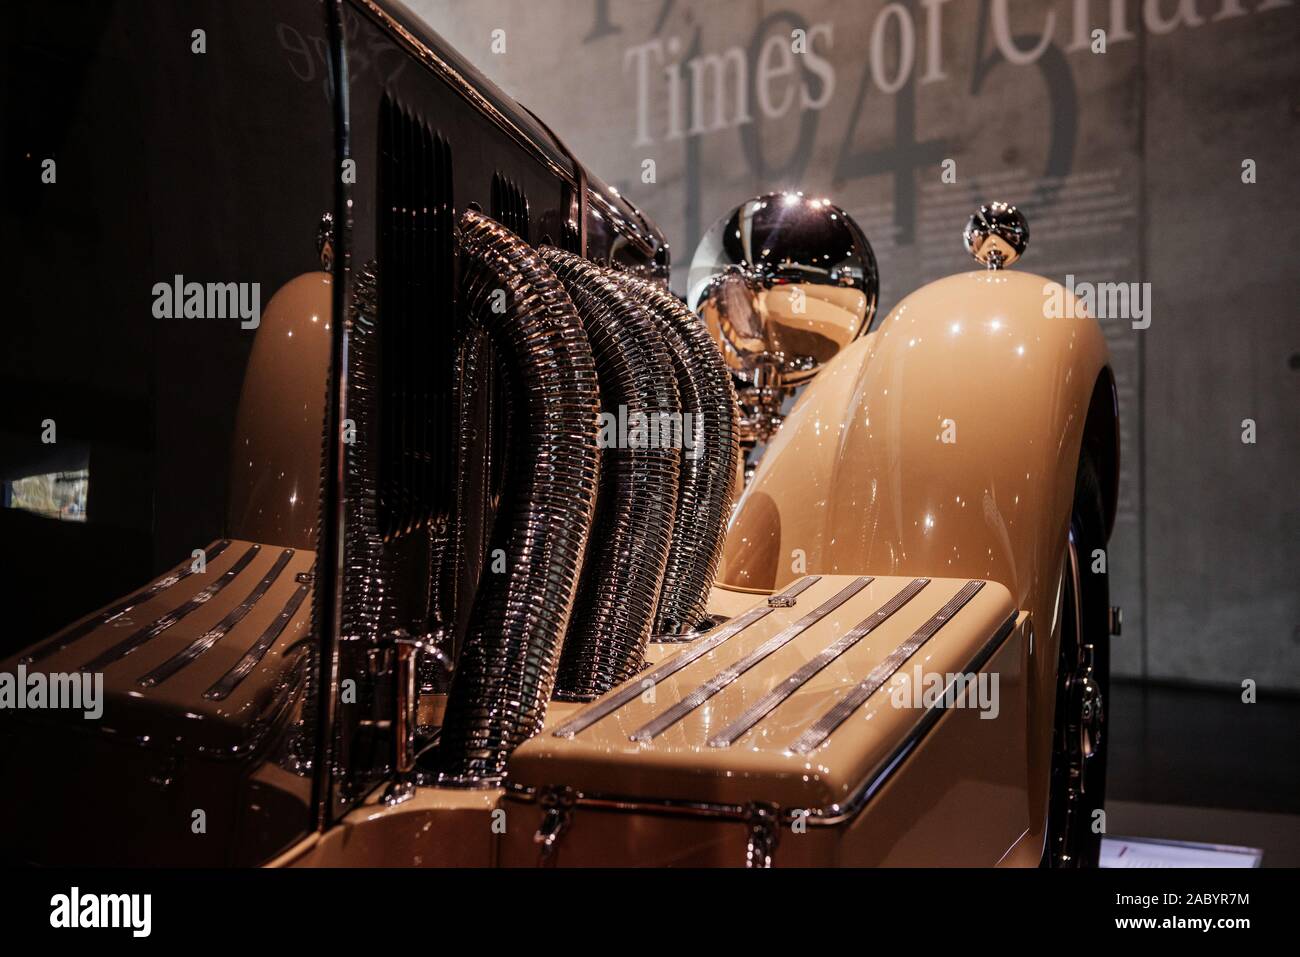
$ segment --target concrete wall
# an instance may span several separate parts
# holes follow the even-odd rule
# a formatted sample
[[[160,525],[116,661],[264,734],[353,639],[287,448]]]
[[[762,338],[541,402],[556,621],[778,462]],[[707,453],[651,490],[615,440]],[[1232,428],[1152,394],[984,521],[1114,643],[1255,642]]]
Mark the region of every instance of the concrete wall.
[[[1126,631],[1114,646],[1117,672],[1153,678],[1300,690],[1300,451],[1300,325],[1297,321],[1300,235],[1300,8],[1288,0],[909,0],[900,3],[736,0],[407,0],[445,37],[510,93],[541,115],[588,165],[655,217],[673,242],[677,289],[701,231],[746,196],[784,186],[830,197],[860,219],[881,262],[883,309],[926,281],[969,266],[959,232],[978,201],[999,197],[1021,205],[1033,236],[1023,268],[1063,281],[1150,283],[1149,313],[1103,322],[1115,360],[1123,426],[1122,503],[1110,554],[1114,600],[1126,609]],[[796,30],[806,31],[808,52],[792,53]],[[1254,443],[1243,442],[1245,419],[1255,421]],[[1254,160],[1255,183],[1242,182],[1246,160]]]

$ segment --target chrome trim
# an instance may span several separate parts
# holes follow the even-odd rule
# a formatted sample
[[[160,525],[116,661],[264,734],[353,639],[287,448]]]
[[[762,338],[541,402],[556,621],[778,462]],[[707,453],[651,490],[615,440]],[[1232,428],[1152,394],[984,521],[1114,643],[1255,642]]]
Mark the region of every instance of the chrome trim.
[[[683,416],[693,414],[698,441],[693,454],[679,449],[680,477],[669,554],[655,614],[655,627],[660,634],[692,631],[707,614],[708,598],[718,576],[728,519],[732,511],[739,451],[736,429],[736,400],[731,376],[706,329],[682,302],[654,283],[619,274],[618,283],[637,300],[644,301],[666,339]]]
[[[684,698],[632,733],[628,739],[637,742],[648,742],[685,717],[757,664],[786,645],[808,629],[829,615],[861,591],[874,579],[870,576],[862,576],[855,579],[832,597],[775,635],[733,664],[724,669],[697,687]]]
[[[681,559],[679,528],[683,475],[694,464],[678,449],[657,441],[599,452],[600,504],[590,525],[582,574],[559,658],[554,697],[560,700],[589,702],[637,675],[644,667],[646,646],[666,602],[679,594]],[[656,315],[647,308],[640,290],[620,283],[618,275],[564,250],[546,246],[540,254],[569,295],[591,347],[601,407],[618,409],[620,416],[667,423],[674,416],[686,422],[670,343]],[[701,461],[708,462],[710,449],[700,442]],[[726,520],[726,510],[718,509],[718,530]],[[706,597],[714,576],[708,575],[701,596]],[[701,515],[697,524],[707,528]]]
[[[285,568],[294,555],[294,549],[285,549],[272,566],[245,599],[216,624],[174,655],[140,678],[137,683],[140,687],[151,688],[173,676],[198,658],[224,637],[241,622],[266,593]]]
[[[553,866],[560,839],[571,825],[573,805],[577,794],[568,788],[549,789],[541,795],[540,802],[545,811],[533,839],[539,849],[539,866]]]
[[[947,603],[892,652],[865,678],[802,734],[789,748],[795,754],[806,754],[818,747],[886,682],[914,654],[977,593],[984,587],[984,581],[968,581]]]
[[[577,175],[578,183],[576,189],[578,225],[579,253],[583,258],[589,258],[587,253],[588,241],[588,213],[590,204],[588,178],[585,167],[577,164]]]
[[[473,601],[448,695],[438,745],[437,766],[442,784],[455,787],[490,787],[505,776],[510,753],[542,729],[557,678],[567,631],[576,615],[584,558],[591,559],[591,530],[601,470],[599,441],[592,427],[601,408],[599,374],[582,319],[545,257],[502,226],[470,208],[459,217],[461,311],[474,328],[483,330],[521,388],[513,392],[515,418],[530,429],[527,443],[507,462],[506,487],[514,489],[495,520],[493,539],[508,544],[504,573],[483,575]],[[499,313],[491,299],[493,290],[504,285],[515,291],[514,303]],[[473,443],[475,437],[466,431],[460,441]]]
[[[755,804],[750,806],[748,820],[749,834],[747,842],[745,863],[747,869],[768,869],[772,867],[774,853],[780,837],[780,809],[774,806],[765,804]]]
[[[1029,239],[1029,230],[1026,219],[1016,206],[997,201],[980,206],[970,218],[963,231],[963,244],[972,257],[989,270],[1000,270],[1018,261],[1025,252]]]
[[[732,744],[823,669],[873,631],[929,584],[930,579],[918,578],[906,585],[875,612],[803,665],[783,682],[749,708],[738,718],[708,741],[710,747],[727,747]]]
[[[735,379],[739,407],[738,430],[746,464],[745,479],[751,478],[759,446],[769,442],[783,424],[785,400],[814,376],[844,347],[870,330],[879,300],[879,268],[869,240],[851,215],[828,200],[789,191],[765,193],[741,203],[712,224],[701,237],[687,273],[687,302],[705,325]],[[803,313],[803,297],[822,302],[818,333],[814,333]],[[845,290],[857,291],[859,299],[842,295]],[[786,303],[794,295],[792,310],[776,303]]]
[[[648,798],[635,798],[615,795],[593,794],[573,791],[573,805],[600,811],[645,813],[657,816],[682,817],[723,818],[733,820],[748,821],[750,805],[724,804],[711,802]],[[553,789],[533,787],[507,781],[504,794],[504,798],[524,803],[541,803]]]
[[[195,573],[192,560],[120,602],[88,619],[64,634],[56,635],[32,652],[19,658],[19,664],[31,664],[63,650],[95,630],[130,612],[134,607],[164,591]],[[205,564],[219,556],[230,544],[230,540],[221,540],[203,551]]]
[[[352,347],[347,318],[352,297],[352,188],[341,175],[332,177],[335,227],[331,295],[331,350],[323,428],[318,543],[313,569],[317,577],[312,594],[310,633],[318,644],[314,663],[315,727],[306,729],[314,735],[314,770],[311,796],[316,833],[323,833],[335,820],[337,785],[346,770],[340,766],[339,717],[340,655],[347,505],[344,484],[345,454],[343,423],[353,414],[349,401],[349,353]],[[351,155],[349,78],[341,0],[326,0],[324,7],[328,39],[333,121],[334,170],[338,170]]]
[[[921,742],[946,711],[942,704],[947,698],[948,693],[965,674],[978,673],[1014,630],[1019,613],[1014,612],[990,637],[976,654],[941,692],[933,706],[925,710],[921,718],[889,756],[877,764],[860,785],[843,801],[826,808],[815,809],[809,812],[809,820],[813,823],[826,826],[839,824],[856,816],[870,799],[887,783],[897,769]]]
[[[649,672],[633,678],[622,687],[584,709],[552,732],[555,737],[571,738],[641,695],[646,681],[655,684],[675,673],[771,613],[773,609],[764,604],[756,606],[734,619],[707,638],[661,663]],[[808,576],[791,585],[781,594],[794,598],[820,580],[820,576]]]
[[[248,676],[283,632],[298,610],[311,588],[306,585],[300,585],[273,621],[269,624],[256,641],[230,670],[204,693],[204,698],[211,700],[224,700]]]
[[[592,188],[589,182],[588,189],[589,202],[603,208],[607,220],[615,230],[619,232],[629,241],[635,244],[643,255],[652,260],[658,248],[632,223],[625,211],[598,191]],[[618,223],[626,223],[628,227],[626,231],[618,229]]]
[[[692,642],[708,634],[730,620],[726,615],[708,614],[695,628],[680,634],[666,634],[652,635],[648,641],[652,644],[678,644]]]
[[[254,544],[226,571],[192,597],[172,611],[161,616],[150,624],[138,630],[81,666],[79,670],[85,672],[99,671],[132,653],[141,646],[157,637],[178,622],[203,606],[213,597],[233,581],[260,552],[261,546]]]
[[[323,213],[318,223],[316,237],[316,249],[322,271],[329,273],[333,270],[334,252],[334,218],[333,213],[328,211]]]
[[[403,803],[415,795],[416,747],[419,691],[418,684],[418,665],[421,655],[429,646],[425,637],[414,638],[404,629],[399,629],[392,635],[392,646],[395,652],[394,674],[395,692],[394,716],[392,721],[394,756],[394,777],[389,783],[381,800],[387,806],[391,807]]]
[[[782,823],[790,823],[799,817],[811,826],[836,826],[855,818],[915,749],[946,710],[942,706],[950,684],[891,754],[880,762],[843,801],[821,808],[781,808],[778,816]],[[751,819],[753,804],[726,804],[713,802],[633,797],[578,792],[574,807],[584,807],[599,811],[643,813],[658,816],[721,819],[748,823]],[[1013,613],[962,670],[962,674],[979,672],[1015,628],[1018,613]],[[539,788],[507,782],[504,798],[524,803],[537,803]]]

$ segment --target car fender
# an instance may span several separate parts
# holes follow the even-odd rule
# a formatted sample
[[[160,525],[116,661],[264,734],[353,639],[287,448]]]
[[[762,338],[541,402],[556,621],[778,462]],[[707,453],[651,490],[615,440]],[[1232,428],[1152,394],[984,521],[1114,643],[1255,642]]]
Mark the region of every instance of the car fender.
[[[326,272],[310,272],[295,277],[276,292],[264,310],[253,345],[241,393],[232,448],[231,476],[248,475],[248,481],[232,486],[229,510],[230,534],[253,541],[315,550],[321,470],[320,459],[329,361],[332,277]]]
[[[724,587],[758,591],[779,588],[803,574],[867,574],[982,578],[1002,583],[1031,618],[1037,640],[1026,641],[1028,777],[1032,807],[1040,810],[1031,829],[1041,844],[1050,762],[1062,564],[1085,425],[1098,383],[1111,387],[1106,343],[1099,325],[1060,284],[1026,272],[992,270],[958,274],[931,283],[901,301],[874,331],[843,350],[806,389],[769,447],[733,515],[718,583]],[[1112,444],[1119,431],[1112,421],[1099,432]],[[1105,466],[1117,468],[1118,450],[1109,449]],[[1114,474],[1102,479],[1114,489]]]

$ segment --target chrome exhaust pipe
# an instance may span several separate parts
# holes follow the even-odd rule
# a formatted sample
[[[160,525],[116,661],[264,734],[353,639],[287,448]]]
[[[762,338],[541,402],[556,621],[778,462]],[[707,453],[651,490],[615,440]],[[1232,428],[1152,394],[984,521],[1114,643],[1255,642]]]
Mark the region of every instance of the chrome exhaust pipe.
[[[456,786],[490,786],[502,780],[511,751],[541,729],[554,686],[561,646],[569,626],[595,506],[599,464],[597,433],[600,398],[594,359],[581,322],[566,292],[537,251],[487,217],[471,210],[460,216],[461,302],[470,319],[486,328],[504,362],[512,393],[514,447],[507,468],[503,504],[492,533],[491,550],[505,553],[504,572],[484,571],[451,684],[439,748],[440,783]]]
[[[561,657],[555,697],[575,701],[591,700],[634,675],[642,666],[669,557],[677,508],[681,457],[681,410],[672,360],[657,321],[644,306],[642,297],[621,284],[618,275],[577,256],[554,248],[545,248],[541,254],[567,289],[587,332],[596,363],[605,418],[600,491],[592,538],[573,617]],[[628,423],[628,435],[609,435],[609,425]],[[632,435],[638,422],[643,425],[639,438]]]
[[[718,571],[732,505],[739,455],[737,402],[731,375],[705,326],[689,308],[662,287],[625,274],[618,274],[618,282],[627,294],[645,305],[655,319],[672,358],[684,420],[688,414],[695,431],[693,448],[683,449],[681,478],[672,542],[655,618],[654,635],[656,641],[684,640],[706,622],[708,597]]]

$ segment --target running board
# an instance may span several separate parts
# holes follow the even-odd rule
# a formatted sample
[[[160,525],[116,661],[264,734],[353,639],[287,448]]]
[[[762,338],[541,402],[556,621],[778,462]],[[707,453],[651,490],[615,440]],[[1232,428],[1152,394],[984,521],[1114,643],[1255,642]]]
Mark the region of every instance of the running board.
[[[853,820],[894,777],[910,776],[909,791],[941,797],[954,783],[973,788],[980,777],[1002,790],[1008,845],[1027,824],[1023,778],[1025,715],[1023,664],[1027,623],[1004,586],[980,580],[828,575],[801,579],[685,646],[676,646],[652,668],[575,713],[570,711],[516,751],[509,769],[514,800],[546,802],[563,793],[579,818],[584,804],[603,811],[748,819],[760,808],[785,823],[841,824]],[[944,739],[926,759],[926,745],[932,736]],[[940,735],[935,729],[950,725],[961,731]]]
[[[62,676],[83,675],[102,682],[104,720],[87,725],[119,739],[167,742],[184,738],[206,754],[225,756],[240,754],[262,733],[270,715],[282,707],[289,677],[307,646],[301,640],[310,633],[310,587],[304,582],[314,569],[314,552],[236,540],[218,540],[204,549],[204,561],[188,560],[148,585],[73,624],[0,666],[0,672]]]

